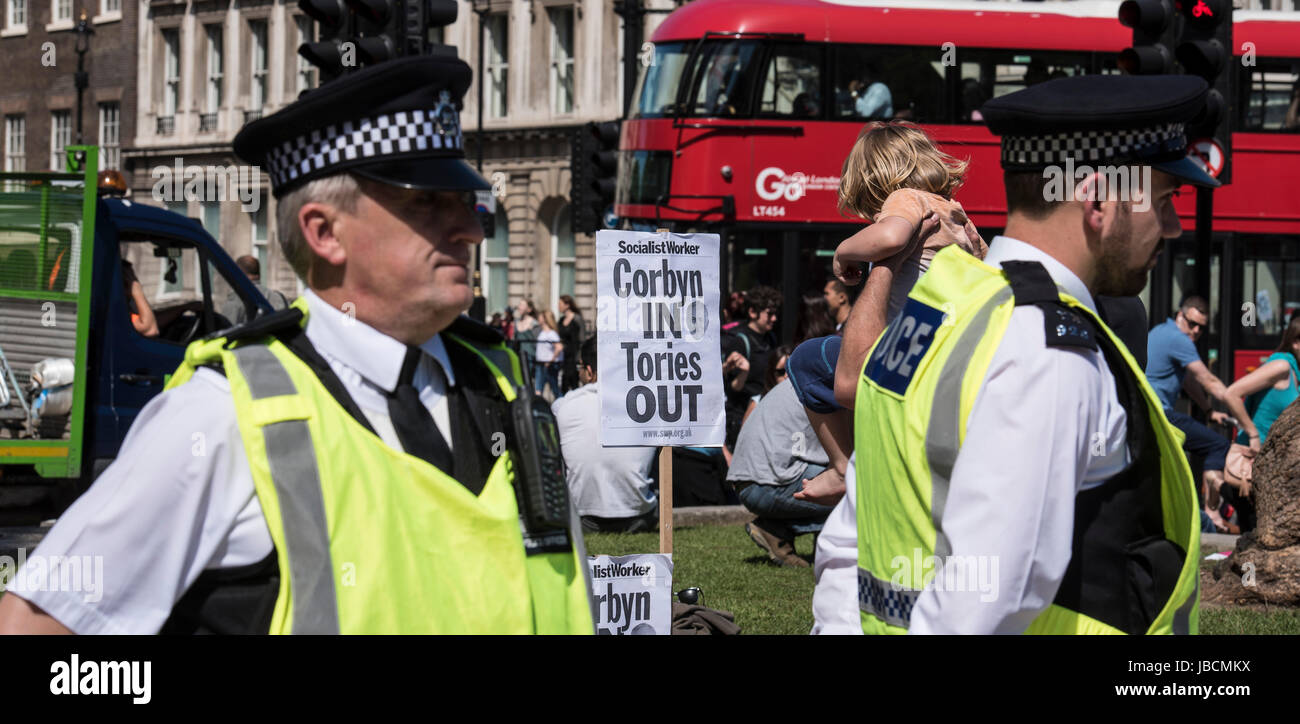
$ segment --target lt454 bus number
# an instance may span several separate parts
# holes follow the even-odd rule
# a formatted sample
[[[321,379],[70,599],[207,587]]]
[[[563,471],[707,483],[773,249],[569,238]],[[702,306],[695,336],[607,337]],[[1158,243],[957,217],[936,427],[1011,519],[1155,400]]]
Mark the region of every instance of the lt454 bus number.
[[[766,205],[755,205],[753,208],[753,216],[760,217],[784,217],[786,210],[784,206]]]

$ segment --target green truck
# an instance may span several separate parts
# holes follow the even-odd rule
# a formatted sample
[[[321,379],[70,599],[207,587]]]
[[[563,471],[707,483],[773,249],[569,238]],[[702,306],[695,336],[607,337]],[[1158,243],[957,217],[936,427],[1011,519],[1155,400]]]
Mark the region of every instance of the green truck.
[[[272,309],[259,291],[197,220],[154,206],[103,193],[97,182],[97,147],[75,146],[67,148],[68,172],[0,172],[0,554],[4,553],[4,538],[58,516],[114,458],[133,420],[178,366],[188,343],[233,325],[220,311],[237,299],[249,318]]]

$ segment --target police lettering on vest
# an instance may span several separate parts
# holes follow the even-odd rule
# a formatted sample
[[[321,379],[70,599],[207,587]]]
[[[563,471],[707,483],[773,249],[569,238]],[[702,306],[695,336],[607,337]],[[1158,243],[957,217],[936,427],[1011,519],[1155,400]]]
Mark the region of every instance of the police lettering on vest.
[[[929,349],[937,331],[943,323],[945,313],[910,298],[898,317],[886,332],[884,337],[868,360],[864,374],[882,387],[900,395],[904,394],[921,360]]]

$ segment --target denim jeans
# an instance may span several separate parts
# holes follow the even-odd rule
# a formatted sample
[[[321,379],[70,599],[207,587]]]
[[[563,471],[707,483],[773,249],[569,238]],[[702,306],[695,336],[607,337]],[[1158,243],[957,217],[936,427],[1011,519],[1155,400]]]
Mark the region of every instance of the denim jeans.
[[[534,390],[536,394],[540,396],[543,392],[545,385],[549,383],[551,387],[552,393],[557,398],[561,395],[559,383],[559,363],[551,362],[547,363],[537,362],[534,369]]]
[[[789,483],[777,485],[751,484],[740,491],[739,496],[742,503],[748,510],[758,516],[754,523],[770,533],[786,540],[792,540],[799,535],[820,532],[833,507],[794,499],[793,495],[803,489],[802,481],[813,477],[825,470],[824,466],[810,464],[802,478]]]

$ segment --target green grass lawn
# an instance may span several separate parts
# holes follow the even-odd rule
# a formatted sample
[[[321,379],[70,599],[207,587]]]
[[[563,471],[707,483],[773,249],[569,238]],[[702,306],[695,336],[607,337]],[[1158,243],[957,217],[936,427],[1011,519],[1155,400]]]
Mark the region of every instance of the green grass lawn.
[[[702,590],[701,606],[732,612],[743,634],[783,634],[806,635],[813,625],[811,604],[814,580],[811,568],[782,568],[769,563],[766,555],[748,536],[741,525],[678,528],[674,532],[673,591],[695,586]],[[621,555],[658,552],[658,535],[653,533],[637,534],[585,534],[588,554]],[[802,536],[795,541],[798,552],[811,560],[813,536]]]
[[[813,624],[811,606],[814,580],[811,568],[783,568],[772,565],[739,525],[679,528],[674,531],[674,591],[697,585],[702,591],[701,605],[732,612],[743,634],[808,634]],[[1217,608],[1202,608],[1199,631],[1204,635],[1300,634],[1300,610],[1282,608],[1266,611]],[[658,534],[586,534],[587,547],[590,554],[622,555],[658,552]],[[795,541],[798,552],[811,561],[813,536],[802,536]],[[1206,546],[1201,557],[1213,550]]]

